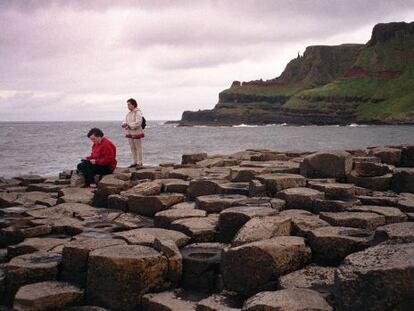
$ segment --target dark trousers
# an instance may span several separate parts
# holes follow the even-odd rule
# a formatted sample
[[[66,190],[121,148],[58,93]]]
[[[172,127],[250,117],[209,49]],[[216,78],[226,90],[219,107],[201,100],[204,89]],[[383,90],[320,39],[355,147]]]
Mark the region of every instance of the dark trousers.
[[[109,166],[97,165],[95,165],[88,161],[83,161],[77,165],[77,167],[78,171],[82,173],[84,175],[85,179],[85,184],[87,185],[94,184],[95,182],[95,178],[94,180],[95,175],[104,175],[111,174],[111,170],[110,170]]]

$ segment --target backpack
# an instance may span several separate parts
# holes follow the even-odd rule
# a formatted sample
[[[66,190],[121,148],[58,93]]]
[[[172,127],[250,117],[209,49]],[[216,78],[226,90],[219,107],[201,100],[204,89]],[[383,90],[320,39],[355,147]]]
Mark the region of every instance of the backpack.
[[[141,128],[144,129],[145,129],[146,125],[146,120],[143,116],[142,118]]]

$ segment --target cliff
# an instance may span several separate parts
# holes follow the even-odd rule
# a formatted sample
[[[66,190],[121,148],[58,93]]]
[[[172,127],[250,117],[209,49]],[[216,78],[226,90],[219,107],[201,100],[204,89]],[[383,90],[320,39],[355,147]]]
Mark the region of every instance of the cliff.
[[[233,81],[232,86],[219,94],[219,102],[213,109],[195,112],[187,111],[183,113],[181,125],[201,124],[232,124],[245,123],[255,124],[278,123],[309,124],[344,124],[352,122],[397,124],[414,122],[414,23],[396,23],[378,24],[373,29],[371,39],[365,44],[345,44],[337,46],[309,46],[302,55],[290,61],[281,75],[277,78],[265,81],[259,80],[244,82]]]

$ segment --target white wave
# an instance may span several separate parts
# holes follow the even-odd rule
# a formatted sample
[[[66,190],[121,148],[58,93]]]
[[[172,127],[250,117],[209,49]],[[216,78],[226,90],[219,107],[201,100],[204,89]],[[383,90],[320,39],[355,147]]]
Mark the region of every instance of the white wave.
[[[369,125],[362,124],[352,123],[347,126],[351,127],[366,127]]]
[[[237,127],[235,128],[242,127],[251,128],[255,127],[259,127],[259,125],[250,125],[244,124],[240,124],[238,125],[234,125],[231,127]]]

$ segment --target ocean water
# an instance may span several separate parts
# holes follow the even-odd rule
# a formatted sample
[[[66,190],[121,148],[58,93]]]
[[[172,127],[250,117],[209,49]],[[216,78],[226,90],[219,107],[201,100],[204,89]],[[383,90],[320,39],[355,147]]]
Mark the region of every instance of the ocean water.
[[[370,146],[397,144],[414,144],[414,126],[367,126],[361,125],[341,126],[289,126],[283,125],[249,126],[242,125],[231,127],[177,127],[173,124],[166,124],[162,121],[149,121],[145,132],[146,136],[143,140],[144,158],[144,165],[157,165],[164,162],[173,162],[180,163],[182,153],[205,152],[209,154],[227,154],[251,148],[266,148],[276,150],[314,150],[362,148]],[[26,174],[55,175],[63,170],[75,168],[80,159],[86,156],[90,153],[91,144],[85,135],[91,127],[99,127],[117,145],[117,158],[120,166],[125,166],[130,164],[129,146],[119,122],[115,121],[95,122],[0,122],[0,176],[10,177]]]

